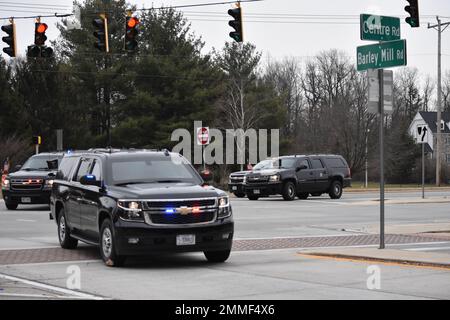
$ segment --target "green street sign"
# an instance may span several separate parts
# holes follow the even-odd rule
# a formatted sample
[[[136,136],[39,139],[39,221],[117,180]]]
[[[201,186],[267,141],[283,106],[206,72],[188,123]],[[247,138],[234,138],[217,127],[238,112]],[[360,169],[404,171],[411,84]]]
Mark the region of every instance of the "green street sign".
[[[377,69],[388,68],[398,66],[403,66],[407,65],[407,51],[406,40],[399,40],[395,41],[385,42],[382,43],[357,47],[357,71],[363,71],[369,69]]]
[[[380,41],[388,41],[399,40],[401,37],[400,19],[395,17],[383,16],[379,16],[367,14],[360,14],[360,36],[361,40]]]

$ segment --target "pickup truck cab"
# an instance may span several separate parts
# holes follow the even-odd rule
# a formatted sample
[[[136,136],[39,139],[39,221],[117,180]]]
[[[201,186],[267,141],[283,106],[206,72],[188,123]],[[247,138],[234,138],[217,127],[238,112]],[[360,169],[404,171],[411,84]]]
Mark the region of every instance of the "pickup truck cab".
[[[62,248],[69,249],[75,248],[79,241],[99,246],[101,256],[107,266],[121,266],[128,256],[148,255],[157,252],[176,252],[203,251],[208,260],[214,262],[222,262],[228,259],[231,250],[234,228],[231,206],[227,194],[223,191],[207,185],[199,174],[185,158],[178,154],[165,151],[127,150],[93,150],[88,152],[68,155],[63,158],[53,186],[51,198],[51,216],[57,223],[59,241]]]
[[[294,155],[264,160],[256,165],[251,172],[246,175],[245,184],[245,192],[249,200],[257,200],[261,197],[265,197],[271,195],[281,194],[285,200],[294,200],[296,196],[301,199],[307,199],[309,195],[315,196],[319,196],[327,192],[332,199],[339,199],[342,195],[343,189],[347,187],[351,186],[351,179],[350,170],[347,163],[343,157],[338,155]]]

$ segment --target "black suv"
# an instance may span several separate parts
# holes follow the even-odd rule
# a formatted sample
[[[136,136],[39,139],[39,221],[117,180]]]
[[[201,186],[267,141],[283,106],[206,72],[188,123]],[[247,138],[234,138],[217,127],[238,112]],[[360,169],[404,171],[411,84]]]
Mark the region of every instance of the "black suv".
[[[17,166],[18,171],[8,174],[2,184],[2,193],[7,209],[12,210],[16,210],[19,204],[49,204],[52,186],[58,167],[59,161],[63,158],[63,153],[41,153],[30,157],[23,166]]]
[[[343,188],[351,186],[351,177],[350,170],[347,163],[343,157],[338,155],[296,155],[294,156],[285,156],[273,159],[264,160],[256,165],[251,172],[246,175],[245,184],[245,189],[248,199],[252,200],[256,200],[260,197],[277,194],[281,194],[285,200],[294,200],[296,196],[301,199],[307,199],[308,195],[319,196],[327,192],[332,199],[339,199],[342,194]]]
[[[99,245],[102,258],[108,266],[121,266],[127,256],[146,255],[157,252],[176,252],[203,251],[208,260],[214,262],[223,262],[228,258],[231,250],[234,230],[232,211],[227,194],[223,191],[207,185],[199,174],[185,158],[178,154],[165,151],[126,150],[96,151],[68,155],[63,158],[53,186],[51,198],[51,217],[57,221],[59,241],[62,248],[71,249],[77,246],[78,240],[95,245]]]
[[[241,171],[237,172],[230,173],[228,187],[229,191],[235,195],[236,197],[241,198],[245,197],[245,186],[244,188],[245,178],[246,174],[250,172],[251,171]]]

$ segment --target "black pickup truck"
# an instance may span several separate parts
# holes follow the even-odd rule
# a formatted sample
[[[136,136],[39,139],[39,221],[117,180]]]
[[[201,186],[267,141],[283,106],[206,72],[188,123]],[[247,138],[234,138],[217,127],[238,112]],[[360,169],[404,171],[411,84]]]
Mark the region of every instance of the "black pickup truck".
[[[58,167],[59,161],[63,158],[63,153],[43,153],[31,156],[23,165],[17,167],[18,171],[8,174],[2,184],[2,193],[7,209],[12,210],[16,210],[19,204],[49,204],[52,186]]]
[[[107,150],[106,149],[66,155],[62,160],[53,186],[51,198],[51,217],[57,221],[59,242],[62,248],[72,249],[77,246],[78,240],[100,247],[100,253],[107,266],[121,266],[127,256],[146,255],[157,252],[176,252],[203,251],[208,260],[214,262],[222,262],[228,259],[231,250],[234,228],[231,206],[227,194],[223,191],[207,185],[202,177],[185,158],[178,154],[165,151],[127,150]]]
[[[261,197],[272,195],[281,194],[285,200],[294,200],[296,196],[301,199],[307,199],[309,195],[315,196],[319,196],[327,192],[332,199],[338,199],[342,196],[343,188],[351,186],[351,175],[350,170],[346,161],[342,156],[336,155],[294,155],[292,156],[285,156],[273,159],[264,160],[256,165],[251,172],[246,175],[245,184],[245,192],[249,200],[257,200]]]

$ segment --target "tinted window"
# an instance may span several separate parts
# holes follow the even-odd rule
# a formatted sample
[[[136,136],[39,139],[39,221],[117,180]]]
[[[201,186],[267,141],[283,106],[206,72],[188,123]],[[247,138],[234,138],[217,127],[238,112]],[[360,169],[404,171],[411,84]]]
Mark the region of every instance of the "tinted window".
[[[296,160],[295,158],[278,158],[280,159],[272,160],[266,160],[262,161],[256,165],[253,169],[254,170],[273,169],[284,168],[288,169],[289,168],[293,168]]]
[[[75,176],[74,181],[80,181],[80,178],[85,175],[89,174],[89,171],[92,161],[91,159],[83,158],[78,168],[78,170]]]
[[[113,184],[141,183],[158,183],[183,182],[187,183],[200,184],[201,180],[187,160],[178,156],[174,159],[168,156],[161,156],[145,154],[137,154],[124,157],[110,158],[107,163],[107,177],[112,180],[106,182]]]
[[[308,160],[306,159],[302,159],[304,160],[300,160],[298,167],[299,165],[299,167],[304,166],[306,166],[306,169],[310,169],[310,165]]]
[[[312,159],[312,168],[315,169],[320,169],[324,168],[322,163],[320,159]]]
[[[61,163],[57,175],[57,179],[66,180],[67,182],[70,178],[70,173],[73,167],[76,163],[78,159],[77,157],[66,157],[61,160]]]
[[[325,162],[328,167],[335,168],[347,168],[347,166],[342,159],[338,158],[325,158]]]
[[[91,172],[91,174],[95,176],[97,181],[102,179],[101,170],[100,162],[98,160],[94,160],[94,163]]]
[[[36,155],[38,156],[33,156],[26,161],[21,170],[24,170],[29,171],[34,170],[45,171],[54,170],[58,168],[58,164],[62,157],[63,156],[50,155],[46,155],[42,156]]]

